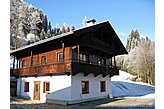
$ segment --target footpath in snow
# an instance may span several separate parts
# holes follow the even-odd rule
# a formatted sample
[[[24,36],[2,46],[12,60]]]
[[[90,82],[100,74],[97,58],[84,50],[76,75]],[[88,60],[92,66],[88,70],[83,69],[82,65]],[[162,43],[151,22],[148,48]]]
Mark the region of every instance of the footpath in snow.
[[[119,76],[113,76],[111,79],[112,83],[111,88],[112,86],[112,91],[113,97],[132,97],[147,98],[155,98],[155,87],[151,85],[145,83],[139,82],[134,82],[129,79],[135,76],[123,71],[119,71]]]

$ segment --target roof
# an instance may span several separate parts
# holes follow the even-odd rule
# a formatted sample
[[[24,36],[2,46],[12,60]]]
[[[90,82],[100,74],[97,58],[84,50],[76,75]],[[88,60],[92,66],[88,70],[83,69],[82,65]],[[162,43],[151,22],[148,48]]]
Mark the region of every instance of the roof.
[[[27,48],[31,47],[42,44],[43,43],[51,41],[59,38],[64,37],[68,35],[73,34],[72,30],[71,32],[64,33],[56,36],[54,37],[49,38],[42,40],[39,41],[31,44],[29,45],[23,46],[14,50],[11,50],[10,54],[11,52],[11,54],[18,51],[23,50]]]
[[[83,34],[87,33],[91,31],[93,31],[100,28],[105,28],[105,29],[110,31],[113,35],[114,36],[111,36],[114,41],[112,42],[114,42],[116,46],[117,52],[118,55],[125,54],[127,54],[128,53],[122,43],[112,27],[108,21],[104,21],[106,22],[98,23],[97,25],[97,23],[90,26],[85,27],[77,29],[73,31],[65,33],[55,36],[42,40],[39,41],[29,45],[24,46],[14,50],[11,50],[10,53],[11,55],[15,55],[15,56],[21,53],[21,54],[25,52],[22,51],[33,49],[32,48],[41,46],[47,44],[51,42],[51,43],[62,38],[71,37],[76,36],[77,37]]]

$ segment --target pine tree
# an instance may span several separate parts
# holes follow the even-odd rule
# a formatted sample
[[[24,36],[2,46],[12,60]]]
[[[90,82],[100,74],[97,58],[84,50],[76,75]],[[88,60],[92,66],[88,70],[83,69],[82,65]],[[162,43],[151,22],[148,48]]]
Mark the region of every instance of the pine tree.
[[[50,31],[51,32],[52,31],[51,26],[51,22],[49,22],[48,27],[48,28]]]
[[[66,33],[66,29],[65,26],[62,26],[61,34],[62,33]]]
[[[44,29],[42,29],[40,34],[40,38],[41,40],[45,39],[45,33]]]
[[[67,32],[70,32],[70,27],[68,26],[67,28]]]
[[[54,29],[55,31],[55,35],[59,35],[61,33],[60,28],[58,23],[57,23]]]
[[[137,29],[135,31],[132,29],[130,34],[127,40],[127,43],[126,48],[128,52],[129,52],[135,48],[138,44],[140,41],[140,36]]]
[[[38,36],[39,34],[39,32],[38,32],[40,29],[38,25],[39,23],[40,25],[41,21],[39,13],[36,11],[32,13],[33,18],[32,18],[30,30],[32,31],[29,31],[33,34]]]
[[[73,26],[71,26],[71,31],[75,30],[75,27]]]
[[[48,29],[47,34],[47,38],[50,38],[51,37],[51,33],[50,29]]]
[[[45,14],[42,24],[42,28],[44,28],[45,33],[47,33],[48,25],[47,16]]]

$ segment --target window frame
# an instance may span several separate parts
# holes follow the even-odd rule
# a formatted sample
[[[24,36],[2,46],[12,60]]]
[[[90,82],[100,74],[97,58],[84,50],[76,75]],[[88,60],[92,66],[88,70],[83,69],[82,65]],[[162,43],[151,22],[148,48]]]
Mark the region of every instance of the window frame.
[[[89,81],[83,81],[85,80],[81,81],[81,88],[82,94],[89,94]],[[85,86],[84,85],[85,89],[86,90],[83,90],[83,82]]]
[[[79,60],[83,62],[89,62],[89,55],[88,54],[84,54],[80,53],[79,56]]]
[[[102,66],[106,65],[106,59],[104,58],[98,57],[97,60],[98,65],[102,65]]]
[[[100,92],[106,92],[106,81],[100,81]]]
[[[64,54],[63,52],[58,52],[57,55],[57,62],[60,63],[64,62]],[[63,58],[60,58],[60,54],[62,54],[63,56]],[[62,59],[62,60],[61,61],[61,59]]]
[[[29,92],[29,82],[25,81],[24,84],[24,92]]]
[[[47,57],[46,56],[42,56],[41,59],[41,65],[43,65],[47,64]]]
[[[21,68],[27,67],[26,66],[26,60],[22,60],[21,63]]]
[[[30,65],[33,66],[35,65],[35,58],[33,56],[30,61]]]
[[[43,82],[43,93],[49,93],[50,91],[50,82],[46,81],[47,82]],[[47,90],[47,83],[49,86],[49,90]]]

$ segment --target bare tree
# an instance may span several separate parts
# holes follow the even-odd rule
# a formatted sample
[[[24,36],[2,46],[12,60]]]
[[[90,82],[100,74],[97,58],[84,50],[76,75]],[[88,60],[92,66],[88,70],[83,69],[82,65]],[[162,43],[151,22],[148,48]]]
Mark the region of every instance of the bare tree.
[[[141,38],[141,42],[138,45],[134,51],[134,54],[132,55],[136,58],[133,58],[133,60],[131,64],[138,74],[138,78],[141,78],[145,80],[145,82],[151,84],[155,84],[155,43],[150,41],[150,38],[149,40],[146,36],[146,38]],[[134,55],[135,54],[135,57]]]

